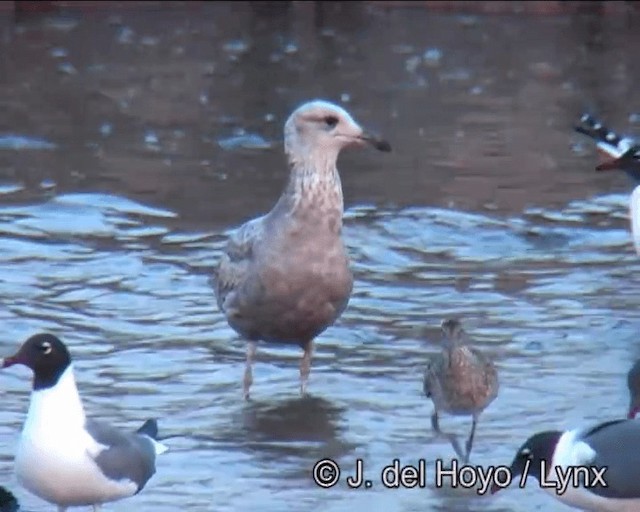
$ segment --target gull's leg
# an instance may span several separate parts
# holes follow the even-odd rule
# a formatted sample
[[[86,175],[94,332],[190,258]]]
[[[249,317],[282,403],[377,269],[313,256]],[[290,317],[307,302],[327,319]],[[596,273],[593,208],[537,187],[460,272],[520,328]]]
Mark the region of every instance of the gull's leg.
[[[96,512],[100,512],[101,508],[101,505],[99,504],[94,504],[93,507],[93,511]]]
[[[461,459],[465,461],[464,463],[466,464],[466,459],[463,451],[460,445],[457,434],[449,433],[442,432],[442,435],[446,437],[449,441],[457,455],[459,459]]]
[[[257,342],[253,341],[249,341],[247,347],[246,362],[243,383],[243,391],[245,400],[249,400],[249,394],[251,385],[253,381],[252,374],[252,367],[253,361],[255,357],[257,346]]]
[[[474,414],[473,417],[472,424],[472,428],[468,439],[466,443],[466,453],[464,461],[466,465],[467,461],[468,463],[469,456],[472,448],[475,432],[476,427],[478,418],[476,414]]]
[[[431,417],[431,424],[434,431],[439,434],[440,433],[438,417],[438,412],[439,411],[435,410]]]
[[[303,346],[304,352],[300,365],[300,388],[301,396],[305,394],[310,371],[314,345],[312,340]]]
[[[440,430],[439,425],[438,416],[438,412],[439,411],[435,410],[431,417],[431,424],[433,429],[436,433],[439,436],[447,438],[457,455],[459,459],[464,459],[466,464],[465,456],[459,442],[458,436],[452,433],[448,433]]]
[[[66,511],[66,507],[58,506],[57,508],[58,512],[64,512]]]

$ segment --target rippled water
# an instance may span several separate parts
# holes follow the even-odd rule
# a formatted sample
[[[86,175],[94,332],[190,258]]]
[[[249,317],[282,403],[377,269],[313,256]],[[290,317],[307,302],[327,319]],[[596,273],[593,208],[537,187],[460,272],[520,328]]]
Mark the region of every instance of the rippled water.
[[[60,334],[70,345],[86,407],[91,414],[132,429],[149,416],[157,416],[171,450],[158,460],[158,472],[141,494],[107,509],[222,511],[353,510],[529,511],[557,506],[536,487],[479,497],[469,491],[435,488],[429,472],[426,489],[385,490],[376,480],[381,469],[397,457],[404,464],[452,458],[453,449],[430,430],[431,403],[422,396],[422,372],[427,355],[438,350],[440,320],[459,315],[479,346],[496,358],[501,378],[500,395],[480,419],[471,462],[482,465],[505,464],[530,432],[622,416],[627,406],[625,373],[640,351],[637,337],[640,263],[631,246],[626,213],[630,185],[623,176],[593,173],[596,159],[592,146],[572,133],[571,125],[584,108],[601,114],[615,127],[637,134],[637,33],[625,17],[485,17],[438,15],[419,9],[380,10],[363,7],[321,7],[292,3],[271,12],[252,6],[209,5],[166,11],[138,11],[1,20],[0,66],[0,202],[1,353],[10,353],[29,335],[44,329]],[[395,153],[351,152],[340,158],[346,200],[345,235],[356,276],[353,298],[340,321],[318,338],[308,397],[298,398],[298,349],[261,345],[254,371],[253,402],[240,399],[245,347],[219,314],[207,279],[231,228],[271,207],[287,175],[280,147],[282,122],[299,101],[319,95],[344,102],[358,119],[388,136]],[[0,374],[0,484],[15,491],[27,511],[52,509],[19,488],[13,473],[13,451],[27,407],[29,372],[23,368]],[[333,457],[347,475],[361,457],[374,488],[348,491],[344,483],[324,491],[309,478],[315,460]],[[466,435],[470,421],[445,415],[442,425]]]

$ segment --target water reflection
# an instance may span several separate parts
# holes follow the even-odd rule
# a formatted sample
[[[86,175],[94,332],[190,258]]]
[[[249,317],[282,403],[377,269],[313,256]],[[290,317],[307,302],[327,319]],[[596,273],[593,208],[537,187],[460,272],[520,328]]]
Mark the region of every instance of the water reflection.
[[[339,432],[336,422],[340,419],[341,408],[335,406],[325,399],[309,396],[301,398],[287,399],[275,404],[269,402],[261,403],[250,402],[242,414],[242,423],[246,439],[256,441],[287,441],[334,442]]]

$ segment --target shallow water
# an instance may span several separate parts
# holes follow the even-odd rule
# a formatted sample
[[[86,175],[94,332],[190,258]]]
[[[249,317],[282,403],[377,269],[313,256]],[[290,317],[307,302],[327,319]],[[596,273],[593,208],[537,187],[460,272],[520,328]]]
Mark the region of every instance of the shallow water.
[[[313,7],[300,3],[269,12],[247,5],[198,5],[162,12],[129,10],[0,20],[0,212],[1,354],[11,353],[26,336],[45,329],[61,335],[70,345],[87,410],[94,415],[132,429],[149,416],[159,417],[162,434],[182,436],[166,441],[171,450],[158,460],[158,472],[139,496],[107,506],[108,510],[198,511],[301,510],[343,511],[528,511],[557,506],[536,487],[505,491],[493,497],[433,485],[432,462],[453,457],[451,446],[430,432],[431,403],[422,396],[422,373],[427,355],[438,350],[439,323],[445,316],[460,316],[480,348],[496,357],[501,379],[500,395],[481,417],[471,462],[484,466],[509,463],[517,447],[534,431],[620,417],[627,409],[625,374],[640,350],[637,337],[640,263],[631,245],[626,214],[630,185],[622,174],[595,173],[594,148],[570,129],[584,108],[602,115],[613,127],[638,134],[636,47],[640,39],[627,17],[483,17],[433,14],[419,9],[384,10],[362,7]],[[208,278],[230,229],[271,207],[286,178],[280,127],[298,102],[317,96],[343,101],[356,118],[388,136],[394,153],[348,152],[340,160],[347,209],[344,232],[356,277],[353,297],[341,320],[317,339],[308,398],[298,398],[298,349],[261,345],[254,371],[253,402],[240,399],[245,347],[218,312]],[[13,450],[27,408],[29,373],[23,368],[0,374],[0,483],[16,493],[27,511],[52,510],[20,488],[13,475]],[[309,476],[316,460],[332,457],[348,475],[361,457],[374,487],[349,491],[343,482],[328,490],[317,488]],[[428,463],[427,489],[384,489],[378,480],[379,471],[397,457],[404,464]],[[442,426],[467,435],[470,420],[443,416]]]

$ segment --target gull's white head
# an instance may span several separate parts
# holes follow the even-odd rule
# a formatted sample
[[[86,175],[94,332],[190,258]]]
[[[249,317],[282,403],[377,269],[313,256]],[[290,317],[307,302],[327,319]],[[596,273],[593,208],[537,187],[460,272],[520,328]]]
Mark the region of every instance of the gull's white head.
[[[306,155],[323,154],[329,159],[336,159],[341,149],[345,147],[370,144],[380,151],[391,151],[390,145],[384,140],[365,131],[352,117],[348,112],[339,106],[323,100],[315,100],[306,103],[297,108],[290,116],[285,124],[284,132],[285,140],[285,153],[294,161]]]

